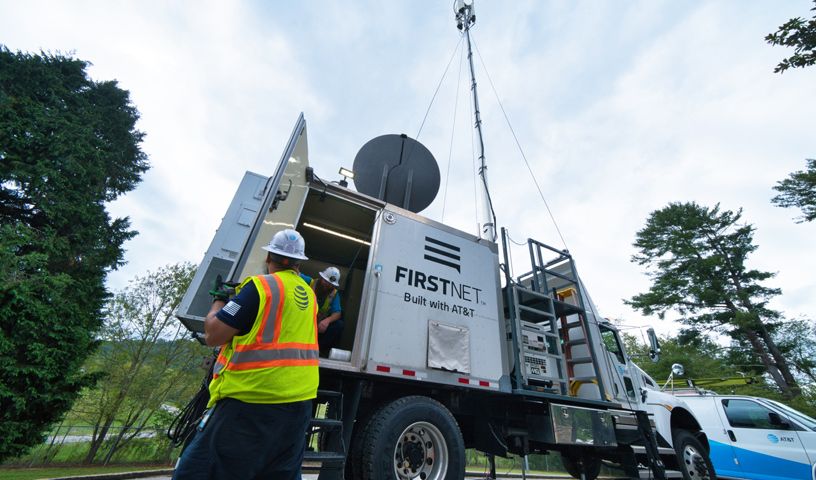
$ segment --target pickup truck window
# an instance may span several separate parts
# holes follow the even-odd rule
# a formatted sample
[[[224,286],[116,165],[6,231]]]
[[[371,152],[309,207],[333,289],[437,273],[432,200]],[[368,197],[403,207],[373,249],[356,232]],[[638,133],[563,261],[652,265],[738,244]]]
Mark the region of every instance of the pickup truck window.
[[[799,411],[792,408],[779,402],[772,400],[766,400],[770,403],[777,407],[788,415],[788,416],[797,421],[812,431],[816,431],[816,420]]]
[[[615,331],[606,327],[603,325],[598,325],[601,333],[602,340],[606,349],[616,357],[618,361],[622,364],[626,363],[623,353],[623,351]]]
[[[722,402],[726,416],[731,426],[735,428],[777,429],[781,429],[777,426],[771,424],[769,414],[773,411],[751,400],[739,399],[724,399]]]

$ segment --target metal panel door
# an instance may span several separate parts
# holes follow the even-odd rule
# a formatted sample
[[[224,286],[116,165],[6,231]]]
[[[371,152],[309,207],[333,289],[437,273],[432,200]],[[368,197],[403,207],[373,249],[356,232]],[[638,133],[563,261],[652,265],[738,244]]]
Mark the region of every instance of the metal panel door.
[[[710,452],[709,456],[718,476],[737,477],[742,477],[743,473],[730,436],[734,434],[732,430],[729,435],[730,425],[722,409],[723,407],[719,397],[706,396],[700,397],[683,398],[692,409],[695,416],[700,423],[709,440]]]
[[[264,197],[264,187],[268,181],[267,177],[247,172],[241,182],[226,213],[207,250],[175,314],[190,331],[203,334],[204,318],[210,309],[212,298],[208,292],[212,287],[215,279],[219,274],[223,278],[227,278],[245,242]]]
[[[267,177],[248,172],[241,183],[203,260],[177,311],[177,316],[188,329],[194,332],[203,333],[203,322],[212,301],[208,293],[217,275],[221,275],[225,280],[239,281],[248,275],[263,273],[265,252],[259,247],[268,243],[274,233],[285,228],[292,228],[297,222],[307,191],[305,172],[308,165],[308,150],[305,119],[301,112],[273,176]]]
[[[274,234],[286,228],[294,228],[300,215],[308,190],[306,175],[306,169],[309,165],[308,158],[308,147],[305,118],[301,112],[286,147],[266,189],[266,195],[241,252],[230,273],[229,279],[235,282],[242,281],[246,276],[264,273],[266,253],[261,247],[268,244]]]

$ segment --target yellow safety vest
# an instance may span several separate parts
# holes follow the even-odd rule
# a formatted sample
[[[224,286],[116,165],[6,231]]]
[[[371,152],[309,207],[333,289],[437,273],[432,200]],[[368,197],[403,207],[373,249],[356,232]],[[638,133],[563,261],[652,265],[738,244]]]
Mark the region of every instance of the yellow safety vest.
[[[317,311],[314,293],[294,270],[286,270],[269,275],[254,276],[245,280],[238,289],[251,282],[256,286],[260,298],[258,312],[252,327],[247,334],[236,336],[228,343],[223,346],[214,366],[213,377],[209,387],[210,395],[209,408],[222,398],[229,397],[249,403],[275,404],[296,402],[315,398],[319,380],[319,349],[317,341]]]
[[[331,290],[333,291],[324,299],[324,302],[319,306],[318,310],[318,314],[321,315],[328,316],[331,303],[337,293],[336,288]],[[313,278],[311,281],[310,286],[314,292],[317,282],[317,278]]]

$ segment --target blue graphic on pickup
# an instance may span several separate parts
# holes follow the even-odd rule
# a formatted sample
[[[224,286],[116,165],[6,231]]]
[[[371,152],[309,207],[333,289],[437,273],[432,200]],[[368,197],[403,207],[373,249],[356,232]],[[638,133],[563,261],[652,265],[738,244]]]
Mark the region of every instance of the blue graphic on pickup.
[[[786,459],[776,456],[737,447],[732,445],[710,440],[709,442],[711,449],[710,457],[718,477],[741,478],[748,478],[760,480],[805,479],[813,478],[812,473],[813,468],[810,464]],[[735,463],[734,458],[739,458],[739,464]]]

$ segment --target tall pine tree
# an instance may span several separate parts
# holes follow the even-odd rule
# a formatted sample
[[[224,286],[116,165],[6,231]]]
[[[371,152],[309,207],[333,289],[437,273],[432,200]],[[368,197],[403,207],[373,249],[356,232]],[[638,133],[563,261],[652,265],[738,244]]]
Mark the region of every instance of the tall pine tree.
[[[647,267],[652,284],[648,292],[636,295],[626,302],[646,315],[658,314],[662,319],[668,311],[675,311],[682,315],[681,322],[695,329],[714,329],[748,345],[784,395],[789,398],[797,397],[801,391],[781,350],[777,345],[773,334],[779,326],[780,314],[766,306],[769,300],[780,293],[779,289],[764,286],[760,283],[771,278],[774,274],[749,268],[746,264],[747,256],[757,248],[753,243],[753,226],[741,223],[741,211],[721,211],[719,205],[709,208],[692,203],[674,203],[651,213],[644,228],[638,232],[634,246],[639,250],[632,260]]]
[[[797,207],[801,210],[802,215],[797,221],[797,223],[808,222],[816,220],[816,159],[806,159],[806,169],[791,173],[789,177],[779,182],[773,187],[779,194],[772,198],[771,202],[780,207]]]
[[[107,272],[123,264],[123,242],[135,235],[127,218],[110,218],[105,204],[135,187],[148,167],[147,157],[139,148],[144,134],[134,128],[139,115],[126,92],[113,81],[96,82],[87,77],[87,62],[57,54],[12,52],[0,45],[0,306],[0,357],[4,366],[0,371],[0,459],[18,455],[40,442],[45,431],[68,410],[81,388],[92,383],[94,378],[79,369],[95,345],[95,335],[102,323],[102,308],[108,296],[104,284]]]

